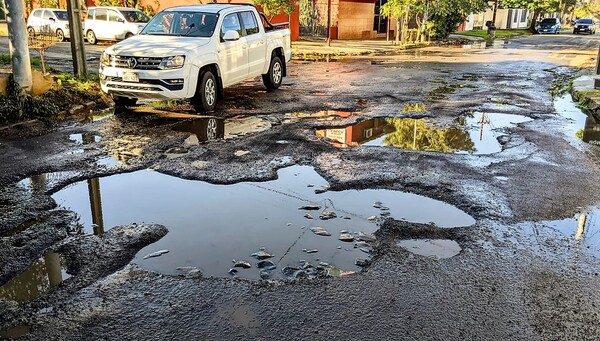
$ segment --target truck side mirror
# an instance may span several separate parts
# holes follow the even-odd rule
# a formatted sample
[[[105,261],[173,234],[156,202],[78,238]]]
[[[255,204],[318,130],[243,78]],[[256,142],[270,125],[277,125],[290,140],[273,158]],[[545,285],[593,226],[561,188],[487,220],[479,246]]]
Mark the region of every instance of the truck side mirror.
[[[236,41],[240,39],[240,36],[238,32],[234,30],[230,30],[226,31],[223,37],[223,40],[226,41]]]

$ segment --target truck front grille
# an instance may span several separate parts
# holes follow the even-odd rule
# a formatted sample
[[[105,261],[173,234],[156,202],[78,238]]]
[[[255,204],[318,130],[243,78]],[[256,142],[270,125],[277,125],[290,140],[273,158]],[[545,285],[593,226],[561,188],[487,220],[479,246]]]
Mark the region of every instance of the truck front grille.
[[[150,70],[158,70],[161,62],[163,58],[151,57],[144,57],[122,56],[117,55],[113,57],[113,66],[121,68],[137,69]]]

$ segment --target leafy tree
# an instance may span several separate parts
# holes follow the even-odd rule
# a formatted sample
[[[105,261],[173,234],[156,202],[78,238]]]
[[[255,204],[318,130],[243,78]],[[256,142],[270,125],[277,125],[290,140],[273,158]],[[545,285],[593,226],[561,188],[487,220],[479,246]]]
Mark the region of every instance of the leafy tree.
[[[253,0],[253,5],[260,7],[267,17],[271,18],[278,14],[284,13],[288,15],[292,13],[295,8],[292,2],[294,0]]]
[[[412,8],[416,6],[418,0],[390,0],[380,8],[380,12],[383,17],[397,19],[396,25],[395,36],[395,43],[398,44],[401,40],[404,44],[406,36],[405,34],[408,24],[408,19]]]
[[[389,0],[381,9],[381,13],[384,17],[399,18],[401,23],[397,24],[397,33],[401,26],[408,25],[409,15],[414,15],[417,20],[420,35],[422,41],[426,34],[433,35],[439,38],[444,38],[456,29],[459,23],[463,21],[466,16],[473,12],[479,12],[489,7],[487,0]],[[395,40],[398,41],[398,35]]]
[[[533,19],[529,28],[532,33],[536,33],[536,21],[540,14],[545,13],[555,12],[560,10],[562,0],[501,0],[500,5],[504,8],[517,8],[528,9],[533,11]]]

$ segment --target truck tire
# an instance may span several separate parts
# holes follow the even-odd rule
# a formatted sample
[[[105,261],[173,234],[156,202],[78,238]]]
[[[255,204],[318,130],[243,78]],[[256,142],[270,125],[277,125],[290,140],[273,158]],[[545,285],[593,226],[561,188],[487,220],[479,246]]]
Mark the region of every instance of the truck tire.
[[[206,112],[215,110],[217,99],[217,84],[216,79],[214,75],[210,70],[206,70],[200,74],[198,84],[196,88],[196,92],[194,97],[192,98],[192,102],[197,112]]]
[[[270,66],[267,74],[262,75],[263,82],[266,88],[270,90],[277,89],[281,85],[283,77],[283,65],[280,58],[277,56],[273,56],[271,60]]]
[[[115,104],[115,107],[122,107],[135,105],[137,102],[137,98],[130,98],[126,97],[118,96],[113,95],[112,97]]]

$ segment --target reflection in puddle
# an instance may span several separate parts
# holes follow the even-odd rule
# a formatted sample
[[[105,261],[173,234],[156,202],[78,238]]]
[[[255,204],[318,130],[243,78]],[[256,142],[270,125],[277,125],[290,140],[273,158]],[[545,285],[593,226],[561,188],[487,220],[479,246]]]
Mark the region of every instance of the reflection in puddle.
[[[407,250],[408,251],[418,255],[440,259],[450,258],[459,254],[462,249],[456,241],[440,239],[412,239],[399,241],[397,245]]]
[[[0,298],[20,302],[25,302],[33,300],[41,296],[60,283],[70,277],[61,267],[60,254],[49,251],[44,257],[37,260],[23,272],[4,285],[0,287]]]
[[[503,135],[502,129],[510,127],[516,124],[531,121],[531,119],[517,115],[490,113],[476,113],[473,115],[457,119],[455,126],[442,128],[436,127],[425,119],[397,118],[375,118],[359,122],[351,126],[317,130],[315,135],[328,139],[335,147],[376,146],[386,146],[419,151],[434,151],[450,153],[490,154],[502,151],[502,148],[497,138]]]
[[[70,134],[69,136],[69,140],[74,142],[78,144],[89,144],[98,142],[102,141],[100,136],[89,133],[78,133],[76,134]]]
[[[255,279],[265,275],[274,278],[286,277],[309,265],[356,271],[360,269],[355,263],[359,258],[368,258],[368,245],[361,244],[359,231],[371,235],[377,228],[374,218],[387,216],[417,223],[433,223],[440,227],[469,226],[475,223],[473,218],[451,205],[419,195],[389,190],[370,190],[315,193],[315,189],[326,188],[329,184],[310,167],[292,166],[278,171],[278,180],[257,183],[245,182],[232,185],[215,185],[204,182],[180,179],[152,171],[143,171],[116,175],[98,179],[98,192],[90,193],[88,182],[77,183],[54,194],[53,198],[61,205],[76,211],[87,232],[91,233],[91,224],[108,227],[134,222],[159,223],[169,227],[169,233],[164,238],[140,251],[136,257],[136,263],[147,269],[170,274],[180,274],[176,268],[197,268],[206,276],[227,276],[228,270],[233,267],[232,258],[239,264],[234,273],[241,277]],[[275,256],[269,259],[278,269],[272,269],[269,263],[263,266],[272,270],[257,269],[257,262],[250,255],[264,250]],[[142,258],[158,250],[170,250],[158,257]],[[309,205],[319,206],[313,211],[298,208]],[[316,234],[314,227],[322,227],[327,233]],[[246,264],[240,261],[248,261],[253,269],[245,269]]]
[[[187,141],[188,144],[196,144],[218,139],[231,139],[251,133],[255,133],[265,131],[271,128],[271,123],[265,119],[258,117],[242,116],[227,119],[223,119],[211,117],[191,120],[175,125],[173,129],[177,131],[191,133],[195,135],[195,141]]]
[[[578,241],[586,248],[583,248],[600,258],[600,208],[592,208],[588,210],[577,214],[570,218],[560,220],[539,222],[539,224],[545,227],[549,227],[560,232],[566,236]],[[536,226],[533,226],[532,233],[539,234],[539,231]]]
[[[36,192],[43,193],[57,186],[61,183],[67,180],[80,175],[80,173],[76,171],[66,171],[62,172],[58,172],[46,173],[32,176],[24,179],[18,182],[17,184],[19,187],[24,188],[30,192]]]
[[[554,105],[557,112],[561,115],[569,120],[569,123],[566,128],[569,134],[573,134],[584,141],[591,144],[600,145],[600,124],[597,123],[594,118],[587,115],[578,108],[571,98],[571,94],[568,94],[555,99]]]

